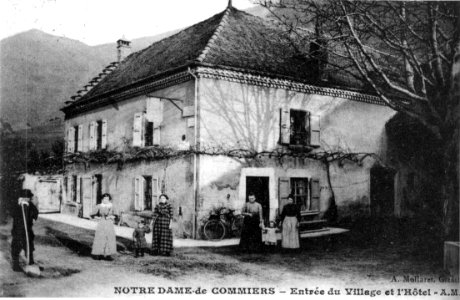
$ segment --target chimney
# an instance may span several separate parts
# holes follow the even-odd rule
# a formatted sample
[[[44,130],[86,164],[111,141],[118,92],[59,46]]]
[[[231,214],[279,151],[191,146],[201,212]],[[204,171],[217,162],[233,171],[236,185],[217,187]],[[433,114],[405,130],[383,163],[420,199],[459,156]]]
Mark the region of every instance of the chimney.
[[[117,40],[117,58],[119,63],[125,59],[131,52],[131,48],[130,44],[131,42],[129,41],[123,36],[121,39]]]

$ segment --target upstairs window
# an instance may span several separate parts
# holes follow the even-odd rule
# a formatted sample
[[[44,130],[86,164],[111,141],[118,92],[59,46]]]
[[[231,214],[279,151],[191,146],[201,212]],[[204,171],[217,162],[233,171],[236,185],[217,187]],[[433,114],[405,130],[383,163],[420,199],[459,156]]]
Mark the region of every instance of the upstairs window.
[[[97,150],[106,149],[107,145],[107,120],[97,120],[99,121],[94,121],[90,123],[89,128],[89,135],[90,139],[89,142],[89,149],[92,150]]]
[[[81,151],[82,141],[82,126],[80,125],[76,126],[74,126],[74,151],[79,152],[77,151]]]
[[[163,102],[158,98],[153,98],[151,97],[146,99],[146,111],[141,113],[141,112],[134,114],[133,131],[133,147],[139,147],[160,145],[160,133],[161,127],[163,120]]]
[[[280,142],[281,144],[297,146],[320,146],[320,129],[319,116],[313,115],[309,112],[304,110],[286,109],[280,109]]]

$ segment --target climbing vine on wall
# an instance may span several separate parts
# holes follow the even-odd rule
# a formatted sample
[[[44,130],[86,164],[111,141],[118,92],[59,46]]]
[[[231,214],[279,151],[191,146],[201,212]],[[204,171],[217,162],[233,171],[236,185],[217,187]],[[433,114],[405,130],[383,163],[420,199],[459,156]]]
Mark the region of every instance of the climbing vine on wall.
[[[282,165],[285,159],[293,158],[312,159],[327,163],[338,161],[339,165],[347,162],[353,162],[360,165],[366,157],[370,157],[379,160],[378,156],[372,153],[349,152],[340,150],[334,151],[315,151],[309,148],[301,149],[279,148],[269,151],[259,151],[244,149],[227,149],[220,147],[212,147],[196,149],[192,147],[184,150],[180,150],[169,147],[163,147],[154,146],[150,147],[128,147],[122,151],[108,150],[100,150],[85,152],[65,153],[63,161],[67,164],[75,164],[82,163],[88,166],[90,163],[101,164],[118,164],[120,169],[126,163],[138,161],[152,161],[168,159],[176,159],[196,154],[200,155],[217,156],[226,156],[231,158],[251,160],[257,160],[266,158],[275,159]]]

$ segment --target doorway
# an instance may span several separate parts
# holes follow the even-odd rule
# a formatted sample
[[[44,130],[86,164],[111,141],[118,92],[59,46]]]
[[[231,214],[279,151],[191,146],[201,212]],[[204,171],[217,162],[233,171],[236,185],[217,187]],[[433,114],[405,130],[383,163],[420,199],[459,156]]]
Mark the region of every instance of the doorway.
[[[263,217],[265,224],[268,224],[269,216],[269,211],[270,207],[269,202],[270,198],[269,191],[269,177],[264,177],[246,176],[246,202],[250,193],[254,193],[257,202],[261,204],[263,212]]]
[[[390,216],[394,215],[395,200],[394,193],[394,185],[395,171],[392,169],[379,166],[376,166],[371,169],[371,185],[370,189],[371,211],[371,215],[377,217],[383,217]]]

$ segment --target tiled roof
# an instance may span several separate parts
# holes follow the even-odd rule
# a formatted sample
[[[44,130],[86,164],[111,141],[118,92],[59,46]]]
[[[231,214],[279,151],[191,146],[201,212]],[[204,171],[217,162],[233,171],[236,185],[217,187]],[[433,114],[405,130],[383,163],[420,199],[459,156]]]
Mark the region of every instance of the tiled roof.
[[[221,68],[228,68],[267,75],[273,77],[286,77],[305,82],[311,80],[312,73],[307,60],[295,52],[284,37],[284,33],[272,23],[234,8],[230,6],[224,11],[208,19],[183,30],[176,34],[153,44],[145,49],[130,55],[112,72],[105,77],[93,88],[76,102],[86,101],[111,96],[130,88],[141,85],[158,76],[170,74],[188,67],[200,65]]]

